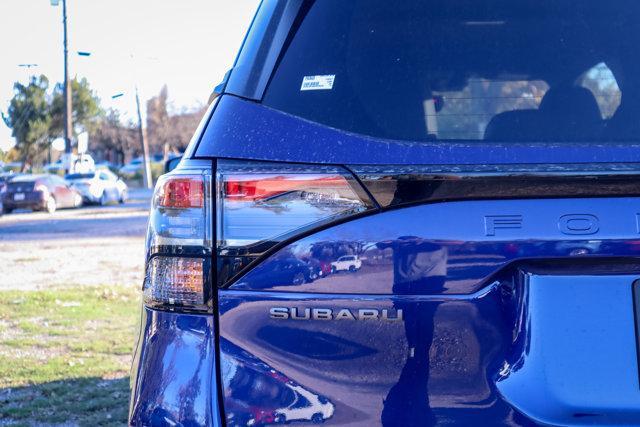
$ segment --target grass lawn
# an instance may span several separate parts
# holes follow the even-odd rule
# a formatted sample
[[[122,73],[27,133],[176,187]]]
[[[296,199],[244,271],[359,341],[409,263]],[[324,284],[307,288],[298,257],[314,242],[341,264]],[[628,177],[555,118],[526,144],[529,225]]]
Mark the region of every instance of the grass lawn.
[[[139,292],[136,288],[114,287],[91,288],[79,287],[62,289],[31,291],[0,291],[0,425],[125,425],[128,408],[128,377],[133,347],[136,337],[140,311]]]

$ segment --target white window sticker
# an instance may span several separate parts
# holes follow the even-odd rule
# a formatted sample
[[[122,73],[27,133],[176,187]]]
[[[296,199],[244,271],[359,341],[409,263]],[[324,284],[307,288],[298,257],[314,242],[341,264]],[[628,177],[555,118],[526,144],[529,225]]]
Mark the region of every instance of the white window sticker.
[[[314,76],[304,76],[300,90],[302,91],[315,90],[331,90],[335,79],[335,75],[318,75]]]

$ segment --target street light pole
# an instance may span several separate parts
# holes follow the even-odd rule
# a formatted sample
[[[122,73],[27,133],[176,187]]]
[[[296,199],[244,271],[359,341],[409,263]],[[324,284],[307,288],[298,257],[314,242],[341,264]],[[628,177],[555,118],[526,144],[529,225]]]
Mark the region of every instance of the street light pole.
[[[63,28],[63,42],[64,64],[64,81],[63,85],[64,97],[64,129],[65,151],[67,159],[65,168],[67,173],[70,173],[71,157],[71,144],[73,127],[72,118],[72,96],[69,78],[68,43],[67,16],[67,0],[62,0]],[[58,6],[61,0],[50,0],[52,6]]]
[[[68,43],[67,20],[67,15],[66,0],[62,0],[64,36],[63,38],[64,50],[64,95],[65,103],[64,126],[65,152],[67,157],[66,168],[66,173],[70,173],[71,155],[71,142],[73,126],[72,121],[72,97],[69,77],[68,54]]]

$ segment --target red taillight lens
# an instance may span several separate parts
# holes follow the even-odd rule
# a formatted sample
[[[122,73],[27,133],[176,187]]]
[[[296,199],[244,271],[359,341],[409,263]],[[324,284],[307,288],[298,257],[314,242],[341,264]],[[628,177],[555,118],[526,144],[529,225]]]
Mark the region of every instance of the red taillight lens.
[[[173,177],[164,181],[162,191],[157,205],[168,208],[202,208],[204,203],[204,184],[201,177]]]
[[[240,200],[263,200],[286,193],[294,191],[305,191],[338,188],[348,183],[343,176],[333,176],[313,175],[309,176],[299,175],[291,175],[269,176],[256,179],[256,176],[246,175],[239,175],[237,176],[229,176],[224,184],[225,188],[224,194],[226,198]]]
[[[153,252],[153,247],[172,246],[190,246],[211,247],[211,224],[210,203],[205,203],[210,197],[210,176],[204,175],[165,175],[159,178],[153,197],[149,225],[148,245]]]
[[[217,189],[216,220],[218,259],[218,283],[223,284],[251,261],[277,243],[310,229],[369,209],[374,205],[352,176],[345,170],[339,167],[316,165],[300,165],[254,162],[228,161],[218,161],[216,179]]]

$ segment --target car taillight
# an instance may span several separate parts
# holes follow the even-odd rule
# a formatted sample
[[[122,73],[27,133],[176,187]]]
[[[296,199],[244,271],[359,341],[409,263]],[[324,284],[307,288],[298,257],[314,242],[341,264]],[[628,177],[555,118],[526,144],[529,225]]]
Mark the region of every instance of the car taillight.
[[[147,258],[144,288],[144,301],[147,306],[171,310],[192,311],[212,311],[215,282],[220,286],[230,281],[252,262],[279,243],[332,222],[344,219],[374,207],[374,203],[352,175],[347,170],[339,167],[217,160],[214,189],[211,168],[204,168],[195,173],[193,169],[179,169],[159,178],[153,196],[147,238]],[[216,269],[211,269],[214,255],[216,260]],[[214,252],[214,228],[216,252]]]
[[[197,171],[189,170],[160,177],[156,185],[152,201],[147,238],[147,263],[143,292],[145,304],[153,307],[191,311],[209,311],[212,307],[212,295],[210,274],[212,253],[211,178],[210,168]]]
[[[339,167],[220,160],[217,166],[216,181],[217,201],[216,205],[217,277],[218,285],[223,285],[250,263],[276,244],[290,238],[333,221],[339,220],[364,211],[375,206],[370,198],[348,171]]]

